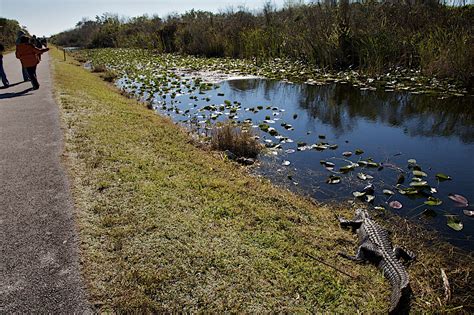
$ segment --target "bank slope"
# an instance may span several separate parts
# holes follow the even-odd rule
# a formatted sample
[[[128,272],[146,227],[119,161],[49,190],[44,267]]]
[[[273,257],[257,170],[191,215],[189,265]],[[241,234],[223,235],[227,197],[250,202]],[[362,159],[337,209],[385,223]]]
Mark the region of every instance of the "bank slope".
[[[143,105],[120,94],[115,88],[71,61],[63,62],[59,51],[53,49],[56,93],[61,109],[66,138],[65,161],[70,173],[78,215],[81,243],[83,273],[87,283],[91,302],[99,310],[120,312],[205,311],[259,312],[276,311],[381,312],[388,310],[390,289],[377,268],[355,264],[337,256],[338,251],[353,252],[357,246],[355,236],[339,228],[333,209],[320,205],[273,186],[268,181],[250,176],[240,167],[193,146],[187,133],[168,119],[155,114]],[[443,293],[437,278],[414,283],[417,297],[414,301],[414,310],[441,309]],[[425,261],[409,268],[412,278],[428,274]],[[431,253],[423,253],[435,269],[445,261],[439,256],[433,263]],[[325,264],[312,258],[308,254],[322,260]],[[337,210],[348,214],[352,210]]]

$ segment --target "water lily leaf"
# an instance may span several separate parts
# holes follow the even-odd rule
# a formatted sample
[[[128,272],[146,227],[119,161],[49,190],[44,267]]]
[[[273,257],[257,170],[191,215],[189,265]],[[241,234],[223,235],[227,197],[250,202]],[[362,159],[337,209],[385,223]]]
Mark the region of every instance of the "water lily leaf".
[[[286,160],[282,162],[282,165],[285,166],[289,166],[291,163],[292,162]]]
[[[375,196],[373,195],[366,195],[366,201],[370,203],[371,202],[375,199]]]
[[[429,199],[425,201],[424,204],[431,206],[437,206],[442,204],[442,200],[438,199],[439,198],[431,197],[431,196],[427,198]]]
[[[384,194],[389,195],[393,195],[396,193],[392,191],[387,189],[384,189],[383,192]]]
[[[297,152],[293,149],[288,149],[284,151],[286,152],[284,153],[291,154]]]
[[[341,178],[339,176],[331,175],[330,175],[328,179],[327,178],[326,183],[331,184],[337,184],[341,182]]]
[[[439,173],[435,175],[437,179],[441,181],[449,180],[453,179],[451,177],[447,175],[442,173]]]
[[[425,187],[429,186],[427,181],[412,181],[409,185],[413,187]]]
[[[328,148],[328,146],[327,145],[319,144],[315,144],[317,145],[312,145],[312,148],[318,150],[318,151],[322,151]]]
[[[352,154],[352,152],[348,151],[344,152],[341,154],[346,157],[350,157]]]
[[[467,207],[469,204],[468,199],[463,196],[458,194],[454,194],[450,193],[448,196],[448,198],[454,201],[457,205],[458,206],[463,207]]]
[[[428,175],[425,172],[417,170],[413,170],[413,172],[412,172],[414,176],[419,177],[425,177]]]
[[[376,168],[380,166],[378,163],[371,161],[367,161],[367,166],[370,167]]]
[[[275,136],[279,134],[277,130],[273,128],[269,128],[268,131],[269,134],[273,136]]]
[[[364,153],[365,152],[361,149],[356,149],[355,152],[356,155],[360,155]]]
[[[342,173],[346,173],[353,170],[355,167],[355,165],[354,164],[350,164],[345,166],[340,167],[339,171]]]
[[[375,206],[374,209],[377,210],[381,211],[385,210],[385,207],[381,206]]]
[[[267,132],[268,132],[269,128],[270,128],[268,124],[263,124],[263,123],[259,125],[259,127],[262,131]]]
[[[473,217],[474,217],[474,211],[472,210],[463,210],[463,212],[466,216]]]
[[[366,195],[366,194],[367,193],[363,192],[356,191],[352,193],[354,197],[359,198]]]
[[[399,193],[403,195],[414,195],[419,193],[418,189],[413,187],[408,187],[410,188],[402,188],[398,189]]]
[[[408,162],[408,164],[412,165],[416,165],[417,163],[418,162],[414,159],[409,159]]]
[[[357,176],[358,178],[362,180],[366,180],[368,179],[366,174],[362,173],[358,173]]]
[[[400,209],[404,206],[398,201],[394,200],[395,201],[391,201],[389,204],[390,207],[394,209]]]
[[[332,144],[334,145],[330,145],[329,148],[329,149],[334,150],[338,148],[338,145],[336,144]]]
[[[324,164],[326,167],[335,167],[335,164],[331,162],[325,161]]]
[[[453,215],[447,215],[447,225],[452,229],[456,231],[461,231],[463,228],[463,224],[462,222],[457,216]]]

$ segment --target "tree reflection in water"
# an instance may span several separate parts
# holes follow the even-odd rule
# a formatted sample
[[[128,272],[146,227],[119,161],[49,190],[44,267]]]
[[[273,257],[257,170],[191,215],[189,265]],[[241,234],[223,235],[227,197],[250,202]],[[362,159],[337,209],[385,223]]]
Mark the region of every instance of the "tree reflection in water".
[[[297,104],[298,108],[306,109],[310,117],[332,126],[336,135],[342,135],[355,129],[361,119],[403,129],[410,136],[437,136],[446,137],[455,136],[465,143],[472,143],[474,139],[474,97],[451,97],[443,99],[427,95],[416,95],[405,92],[386,92],[380,89],[376,91],[363,91],[348,84],[336,84],[320,86],[302,85],[297,85],[276,81],[261,79],[228,81],[229,87],[236,92],[247,92],[252,91],[256,94],[262,94],[267,101],[271,102],[277,99],[284,99],[286,103]]]

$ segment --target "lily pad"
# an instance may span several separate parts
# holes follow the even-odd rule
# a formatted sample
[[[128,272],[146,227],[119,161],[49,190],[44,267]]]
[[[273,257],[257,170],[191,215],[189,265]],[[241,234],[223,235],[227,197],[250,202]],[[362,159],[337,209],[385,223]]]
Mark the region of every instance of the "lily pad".
[[[340,167],[339,171],[342,173],[346,173],[353,170],[355,167],[355,165],[354,164],[350,164],[345,166]]]
[[[466,216],[473,217],[474,217],[474,211],[472,210],[463,210],[463,212]]]
[[[346,157],[350,157],[353,153],[349,151],[345,151],[347,152],[343,152],[342,155]]]
[[[383,192],[384,194],[389,195],[393,195],[396,193],[392,191],[387,189],[384,189]]]
[[[364,153],[365,152],[361,149],[356,149],[355,152],[356,155],[360,155]]]
[[[363,192],[356,191],[352,193],[354,197],[358,198],[362,197],[366,195],[366,194],[367,193]]]
[[[373,179],[373,176],[366,174],[362,173],[358,173],[357,176],[359,179],[364,180]]]
[[[279,134],[277,130],[273,128],[269,128],[268,131],[270,135],[275,136]]]
[[[408,162],[409,165],[416,165],[417,163],[418,162],[414,159],[409,159]]]
[[[371,202],[375,199],[375,196],[373,195],[366,195],[366,201],[370,203]]]
[[[419,177],[425,177],[428,175],[425,172],[417,170],[415,170],[412,172],[414,176]]]
[[[424,204],[431,206],[437,206],[442,204],[442,200],[438,199],[439,198],[431,197],[431,196],[427,198],[429,199],[425,201]]]
[[[409,185],[413,187],[427,187],[429,186],[427,181],[412,181]]]
[[[328,179],[327,178],[326,183],[331,184],[337,184],[341,182],[341,178],[339,176],[331,175],[330,175]]]
[[[263,123],[259,125],[259,127],[262,131],[267,132],[268,132],[269,128],[270,128],[268,124],[263,124]]]
[[[470,204],[469,203],[466,197],[463,196],[458,194],[452,194],[451,192],[448,196],[449,199],[453,200],[456,204],[458,206],[462,207],[466,207]]]
[[[439,173],[435,175],[438,180],[442,181],[451,180],[452,178],[448,175],[441,173]]]
[[[463,228],[463,224],[462,222],[457,216],[453,215],[447,215],[447,225],[452,229],[456,231],[461,231]]]
[[[381,206],[375,206],[374,209],[377,210],[381,211],[385,210],[385,207]]]
[[[391,201],[389,204],[390,207],[394,209],[400,209],[404,206],[401,203],[401,202],[394,200],[395,201]]]
[[[325,162],[323,163],[326,167],[330,167],[334,168],[335,166],[335,164],[331,162],[327,161],[323,161]]]

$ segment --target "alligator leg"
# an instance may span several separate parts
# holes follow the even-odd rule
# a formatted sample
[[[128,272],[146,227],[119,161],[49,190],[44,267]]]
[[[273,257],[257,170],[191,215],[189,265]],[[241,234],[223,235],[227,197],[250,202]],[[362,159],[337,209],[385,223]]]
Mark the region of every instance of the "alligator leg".
[[[362,263],[366,261],[371,261],[375,259],[373,258],[381,257],[381,253],[380,252],[376,247],[375,245],[370,242],[363,242],[359,247],[357,252],[355,256],[352,256],[345,253],[339,253],[339,255],[347,259],[354,261],[358,263]]]
[[[363,221],[362,219],[360,220],[348,220],[344,218],[340,217],[338,217],[339,222],[341,226],[341,227],[346,228],[351,227],[353,231],[354,230],[358,229],[361,225]]]
[[[402,259],[406,261],[411,261],[416,259],[416,254],[410,251],[397,246],[396,245],[393,249],[393,252],[396,258],[398,259]]]

